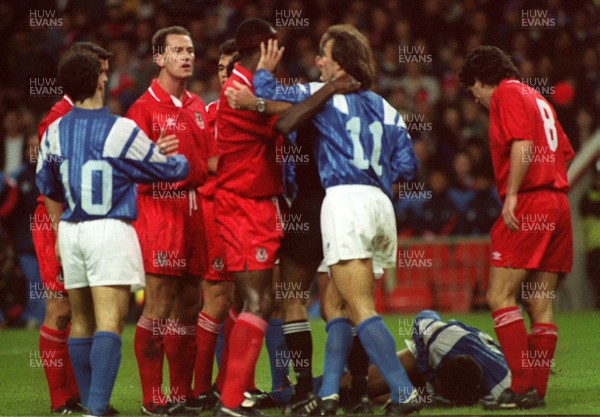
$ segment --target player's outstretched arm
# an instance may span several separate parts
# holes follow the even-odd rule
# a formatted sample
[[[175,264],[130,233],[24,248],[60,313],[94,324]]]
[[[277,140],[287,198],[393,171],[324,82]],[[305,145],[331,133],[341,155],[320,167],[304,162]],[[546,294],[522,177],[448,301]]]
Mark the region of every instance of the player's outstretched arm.
[[[148,183],[158,181],[181,181],[188,177],[190,170],[189,164],[185,156],[181,155],[166,156],[157,144],[153,143],[146,135],[131,119],[121,118],[115,123],[120,123],[119,130],[130,130],[135,135],[135,139],[129,145],[128,138],[132,135],[112,135],[107,138],[102,155],[116,168],[120,170],[137,183]],[[161,137],[165,150],[173,154],[177,148],[173,142],[172,135],[166,136],[163,131]]]
[[[304,101],[295,105],[282,113],[275,125],[275,130],[285,135],[295,130],[304,123],[314,116],[334,94],[346,94],[360,89],[360,83],[350,76],[346,75],[326,84],[314,94]]]

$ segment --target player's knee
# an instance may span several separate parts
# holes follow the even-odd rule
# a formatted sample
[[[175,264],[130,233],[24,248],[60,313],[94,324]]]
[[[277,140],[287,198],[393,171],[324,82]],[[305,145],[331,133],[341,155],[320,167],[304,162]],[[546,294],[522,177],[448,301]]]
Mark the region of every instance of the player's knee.
[[[502,295],[492,291],[488,290],[486,293],[486,300],[488,305],[492,312],[499,309],[502,308],[506,301],[505,299]]]
[[[45,324],[52,328],[60,330],[66,330],[71,319],[71,309],[69,301],[67,297],[60,298],[48,298],[46,305],[46,313]]]

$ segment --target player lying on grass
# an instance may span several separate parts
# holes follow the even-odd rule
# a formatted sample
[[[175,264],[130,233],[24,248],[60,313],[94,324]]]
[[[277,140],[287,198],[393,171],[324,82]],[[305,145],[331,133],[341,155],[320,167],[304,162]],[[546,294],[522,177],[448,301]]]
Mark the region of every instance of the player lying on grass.
[[[185,179],[189,173],[189,165],[183,156],[165,157],[178,149],[178,140],[162,135],[157,146],[130,120],[111,115],[103,105],[107,75],[95,53],[83,49],[66,55],[59,64],[58,80],[74,103],[73,110],[49,126],[41,142],[36,182],[45,199],[46,207],[58,233],[56,252],[63,264],[65,287],[68,291],[72,312],[72,327],[69,339],[69,350],[80,393],[85,415],[102,416],[108,414],[109,401],[121,361],[121,336],[129,306],[129,291],[144,286],[144,271],[139,243],[131,222],[137,218],[136,182],[149,182],[158,180],[175,181]]]
[[[436,311],[424,310],[416,316],[412,331],[412,339],[406,341],[408,347],[397,352],[397,356],[418,391],[422,403],[441,406],[452,405],[460,406],[473,405],[479,401],[488,402],[496,399],[511,382],[510,372],[499,346],[489,335],[480,330],[455,320],[444,322]],[[383,403],[389,399],[390,393],[388,386],[376,366],[370,365],[368,375],[368,395],[376,403]],[[348,372],[342,379],[340,395],[340,406],[352,400],[350,388],[351,377]],[[320,378],[316,378],[315,385],[320,385]]]

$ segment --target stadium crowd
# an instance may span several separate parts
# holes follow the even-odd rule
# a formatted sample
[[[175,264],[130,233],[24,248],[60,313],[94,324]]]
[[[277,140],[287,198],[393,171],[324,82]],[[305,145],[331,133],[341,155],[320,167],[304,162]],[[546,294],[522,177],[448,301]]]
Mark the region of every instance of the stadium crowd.
[[[399,184],[404,197],[395,203],[399,232],[406,236],[416,235],[487,234],[501,208],[494,189],[487,143],[486,112],[471,99],[458,83],[456,72],[462,65],[465,52],[491,40],[511,54],[524,80],[551,100],[575,151],[588,140],[600,124],[600,61],[598,7],[588,1],[523,1],[426,0],[422,2],[382,1],[299,0],[147,1],[142,0],[60,1],[51,7],[43,1],[10,2],[0,0],[0,32],[5,40],[5,65],[0,78],[0,113],[2,117],[0,167],[4,177],[3,194],[3,257],[19,263],[28,283],[37,282],[29,227],[34,190],[28,188],[27,172],[31,167],[27,142],[48,110],[63,94],[54,77],[60,55],[76,41],[92,41],[113,52],[108,85],[108,104],[113,114],[124,115],[156,74],[150,37],[159,28],[179,23],[189,29],[197,52],[190,89],[208,103],[218,98],[220,88],[216,69],[221,41],[231,38],[239,22],[252,15],[273,22],[287,51],[277,73],[282,86],[319,78],[314,63],[319,38],[332,23],[349,22],[367,34],[376,56],[378,75],[374,90],[383,95],[404,117],[422,164],[418,179],[409,184]],[[25,320],[40,321],[30,306],[23,316]],[[18,300],[4,299],[3,306],[18,305]],[[10,177],[27,184],[16,188]],[[21,314],[19,308],[10,314]]]

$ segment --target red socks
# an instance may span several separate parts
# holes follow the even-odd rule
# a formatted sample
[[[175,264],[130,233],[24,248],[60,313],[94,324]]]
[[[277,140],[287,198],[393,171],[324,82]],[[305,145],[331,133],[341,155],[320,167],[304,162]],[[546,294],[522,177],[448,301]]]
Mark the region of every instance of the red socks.
[[[164,339],[165,353],[169,364],[170,386],[170,391],[169,395],[172,402],[184,403],[193,396],[192,385],[194,366],[193,366],[196,354],[196,324],[181,324],[175,319],[167,319],[166,333]]]
[[[70,359],[67,342],[68,336],[68,330],[61,331],[42,325],[40,329],[39,348],[45,373],[48,384],[52,409],[56,410],[72,398],[78,399],[80,396]]]
[[[238,315],[232,307],[229,312],[229,314],[224,324],[224,344],[222,353],[221,364],[216,381],[216,385],[220,392],[223,392],[223,388],[227,370],[229,354],[229,342],[233,328],[238,318]]]
[[[518,394],[522,394],[528,391],[532,386],[532,375],[531,368],[528,364],[528,336],[524,321],[519,307],[515,306],[497,310],[492,313],[492,317],[494,321],[496,334],[505,356],[507,363],[512,374],[511,390]]]
[[[531,328],[531,333],[528,337],[529,347],[529,362],[532,367],[533,379],[533,386],[536,390],[539,397],[543,398],[545,396],[551,368],[554,361],[554,355],[558,337],[557,326],[549,323],[534,323]]]
[[[143,394],[143,402],[144,406],[149,407],[166,404],[167,400],[162,391],[163,360],[164,356],[164,341],[165,327],[161,320],[156,319],[154,320],[141,316],[138,322],[134,342],[134,348],[138,364]]]
[[[197,397],[211,387],[215,351],[218,337],[222,324],[202,311],[199,313],[197,325],[197,334],[196,341],[197,345],[194,372],[194,396]]]
[[[248,390],[253,381],[252,378],[262,346],[264,336],[267,326],[267,322],[258,316],[248,313],[241,313],[231,334],[229,346],[229,358],[226,371],[227,373],[221,399],[223,405],[228,408],[238,408],[244,399],[244,391]]]

